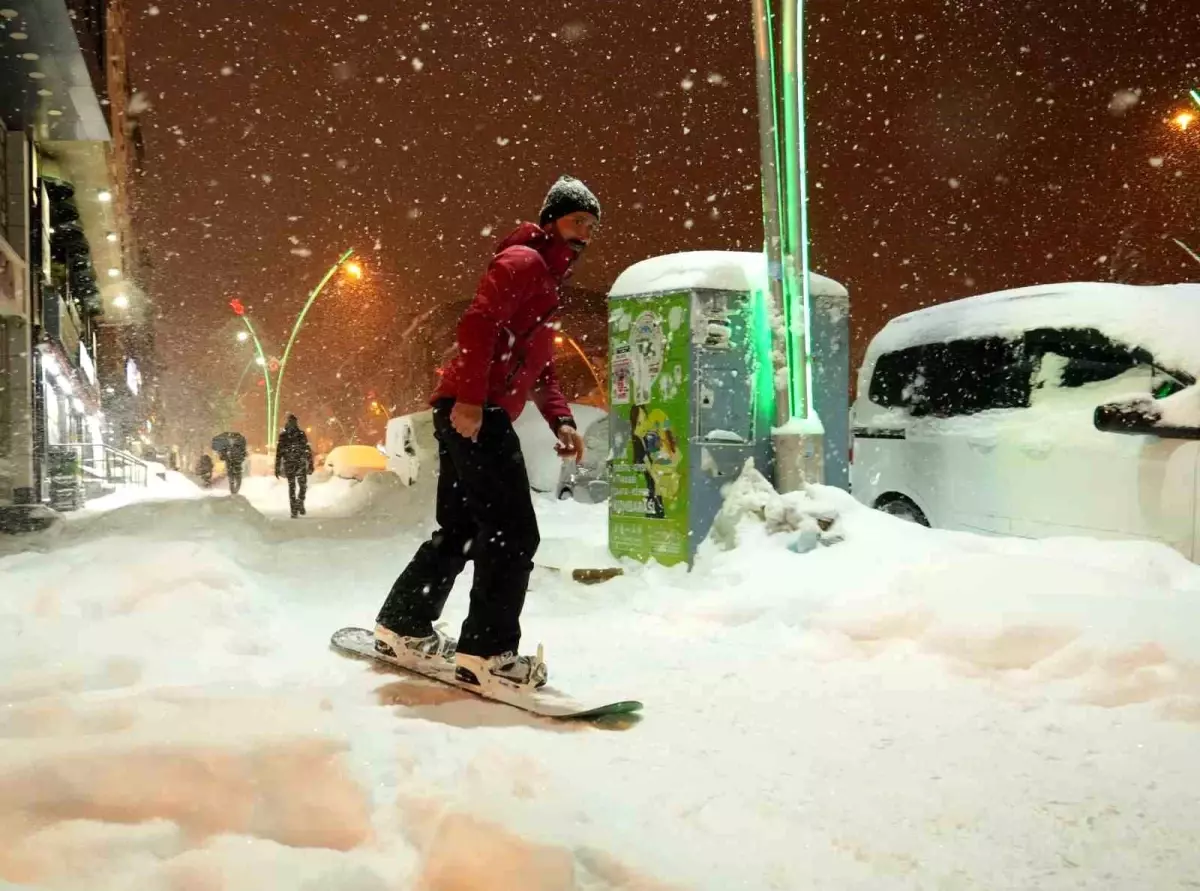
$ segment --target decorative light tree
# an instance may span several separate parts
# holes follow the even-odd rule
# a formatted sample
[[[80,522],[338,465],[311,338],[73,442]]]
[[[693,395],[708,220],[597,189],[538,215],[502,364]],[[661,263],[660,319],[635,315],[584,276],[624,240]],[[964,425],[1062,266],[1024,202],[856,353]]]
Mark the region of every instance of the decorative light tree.
[[[294,342],[310,308],[339,269],[343,267],[350,276],[357,279],[362,277],[363,273],[362,267],[357,263],[349,262],[354,253],[354,249],[348,249],[327,272],[310,294],[293,327],[278,367],[278,374],[276,379],[275,400],[271,430],[278,430],[279,404],[283,378]]]
[[[234,313],[241,318],[254,345],[257,363],[262,366],[266,392],[266,422],[265,435],[269,449],[273,426],[273,410],[274,406],[269,363],[257,333],[249,317],[246,312],[244,304],[238,299],[234,297],[229,304]]]
[[[310,294],[293,326],[282,357],[278,360],[268,357],[263,349],[261,342],[241,300],[236,298],[232,299],[229,304],[234,313],[241,318],[255,347],[257,364],[262,367],[266,393],[266,434],[268,451],[273,443],[273,432],[278,430],[279,406],[283,377],[292,348],[309,310],[339,269],[344,268],[348,275],[357,279],[362,277],[364,269],[357,263],[349,261],[355,250],[349,249],[330,268]],[[276,375],[272,386],[272,373]]]

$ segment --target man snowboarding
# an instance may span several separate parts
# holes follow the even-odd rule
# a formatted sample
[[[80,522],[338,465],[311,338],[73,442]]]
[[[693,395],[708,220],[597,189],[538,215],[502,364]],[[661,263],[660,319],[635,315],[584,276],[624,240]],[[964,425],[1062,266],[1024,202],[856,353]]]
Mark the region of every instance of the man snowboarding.
[[[240,432],[226,432],[214,438],[212,445],[226,465],[226,472],[231,495],[236,495],[240,490],[243,478],[243,469],[247,454],[247,447],[245,437]]]
[[[554,367],[555,332],[552,322],[558,307],[558,286],[565,280],[590,241],[600,216],[600,203],[581,181],[564,176],[548,192],[538,224],[523,223],[500,244],[457,328],[457,350],[441,372],[441,380],[431,400],[440,465],[436,510],[439,529],[420,548],[393,586],[376,620],[375,651],[399,664],[417,665],[428,660],[453,660],[457,680],[486,689],[497,684],[529,690],[545,684],[548,672],[540,657],[518,655],[519,620],[540,539],[525,464],[513,423],[531,397],[558,440],[557,449],[563,457],[583,458],[583,440],[559,386]],[[435,628],[453,585],[469,558],[475,565],[468,614],[457,641]]]
[[[279,435],[276,452],[275,475],[277,479],[282,475],[287,474],[290,507],[292,519],[306,514],[305,505],[307,482],[307,476],[313,472],[313,454],[305,433],[299,426],[296,416],[288,413],[284,428]]]

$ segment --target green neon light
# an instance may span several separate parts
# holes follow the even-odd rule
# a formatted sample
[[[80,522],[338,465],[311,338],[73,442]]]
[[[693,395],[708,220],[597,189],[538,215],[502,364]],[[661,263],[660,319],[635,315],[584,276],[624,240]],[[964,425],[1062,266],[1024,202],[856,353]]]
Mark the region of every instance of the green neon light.
[[[756,424],[763,419],[769,424],[774,422],[776,407],[775,371],[773,356],[773,340],[771,302],[769,291],[757,290],[752,293],[751,316],[754,361],[754,403],[756,407]]]
[[[1189,94],[1193,101],[1200,107],[1200,92],[1196,89],[1191,89]]]
[[[273,435],[271,431],[278,430],[278,412],[283,378],[292,346],[310,308],[337,271],[354,253],[354,249],[349,249],[341,257],[327,272],[320,282],[311,293],[292,330],[283,355],[277,375],[275,393],[276,391],[274,410],[272,414],[272,422],[268,432],[269,437]]]
[[[764,12],[768,53],[767,57],[770,70],[770,80],[772,87],[771,131],[776,162],[774,166],[775,186],[775,194],[782,199],[784,195],[784,175],[778,162],[780,154],[780,134],[778,124],[778,97],[774,87],[778,83],[774,31],[774,16],[771,3],[767,0]],[[786,241],[786,228],[781,217],[781,250]],[[787,310],[785,302],[784,312],[786,316]]]
[[[790,236],[794,245],[798,237],[800,252],[802,340],[797,358],[800,363],[803,383],[802,417],[810,418],[813,387],[810,355],[811,333],[811,291],[807,167],[806,114],[806,95],[804,79],[804,63],[805,57],[803,0],[795,0],[796,26],[796,76],[788,81],[795,85],[795,101],[787,106],[795,117],[794,141],[789,135],[788,158],[795,159],[797,174],[794,184],[797,190],[788,195],[789,217],[794,207],[798,208],[799,225],[791,229]],[[792,378],[796,377],[794,364]]]
[[[1200,255],[1181,240],[1177,238],[1171,239],[1196,262],[1200,265]]]
[[[811,332],[811,294],[805,116],[803,0],[784,0],[782,29],[783,65],[783,99],[780,103],[771,10],[756,5],[756,15],[761,7],[765,26],[771,77],[771,133],[774,146],[776,186],[781,205],[779,209],[780,249],[782,264],[782,312],[785,335],[788,417],[808,418],[811,413],[812,373],[809,351]],[[783,122],[782,133],[779,124],[781,105]]]
[[[258,357],[261,361],[264,376],[266,392],[266,418],[267,428],[265,432],[268,448],[271,444],[273,411],[277,406],[273,404],[269,364],[261,343],[248,316],[244,314],[241,317],[250,335]]]
[[[797,33],[797,8],[801,0],[785,0],[784,7],[782,43],[784,50],[784,124],[782,162],[784,187],[782,192],[784,315],[787,353],[789,417],[807,414],[807,394],[798,392],[799,370],[803,368],[803,350],[797,342],[797,292],[795,276],[796,240],[800,224],[797,199],[797,182],[799,178],[797,144],[798,123],[796,110],[797,94],[796,59],[788,53],[788,48],[796,45]]]

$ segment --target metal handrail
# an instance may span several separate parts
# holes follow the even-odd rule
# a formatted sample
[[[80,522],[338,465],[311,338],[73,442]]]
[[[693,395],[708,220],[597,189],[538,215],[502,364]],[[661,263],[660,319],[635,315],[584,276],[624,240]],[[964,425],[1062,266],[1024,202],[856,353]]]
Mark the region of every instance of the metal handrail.
[[[102,477],[108,482],[148,486],[150,473],[148,464],[143,460],[133,455],[103,443],[84,443],[57,443],[49,446],[53,449],[58,448],[71,450],[78,453],[80,468],[85,468],[94,476]],[[101,457],[97,457],[96,451],[100,449]]]

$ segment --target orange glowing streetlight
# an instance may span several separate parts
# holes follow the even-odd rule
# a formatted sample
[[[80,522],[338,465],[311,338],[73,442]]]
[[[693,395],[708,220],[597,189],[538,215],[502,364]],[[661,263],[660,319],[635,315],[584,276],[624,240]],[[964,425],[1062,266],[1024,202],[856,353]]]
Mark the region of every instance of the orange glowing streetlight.
[[[349,262],[345,264],[345,269],[348,275],[355,279],[360,279],[363,277],[364,271],[361,265],[356,262]]]
[[[1182,111],[1172,119],[1173,124],[1181,131],[1187,131],[1196,120],[1196,115],[1189,111]]]
[[[362,276],[362,267],[350,259],[354,253],[354,249],[348,249],[329,269],[316,287],[310,294],[293,327],[279,365],[278,375],[276,381],[276,394],[272,414],[273,420],[268,429],[278,429],[279,405],[283,378],[293,344],[310,308],[329,282],[337,273],[339,269],[346,268],[349,274],[357,278]],[[357,274],[351,271],[351,267],[358,269]]]
[[[556,346],[561,346],[565,343],[569,344],[584,362],[592,376],[600,393],[604,394],[607,405],[607,389],[601,379],[595,368],[575,339],[569,336],[559,334],[554,337],[554,342]]]

